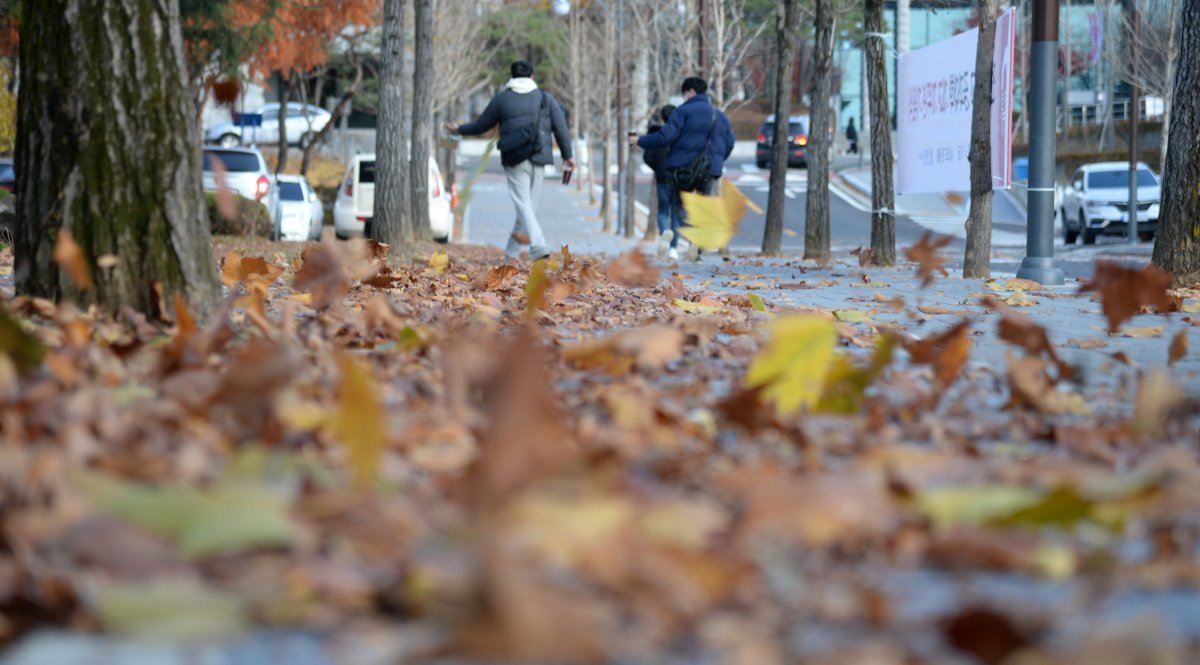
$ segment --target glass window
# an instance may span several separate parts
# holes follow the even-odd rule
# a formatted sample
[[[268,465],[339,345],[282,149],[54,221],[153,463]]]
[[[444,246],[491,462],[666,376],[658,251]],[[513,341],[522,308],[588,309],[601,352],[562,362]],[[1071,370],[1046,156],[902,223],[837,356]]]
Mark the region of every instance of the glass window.
[[[792,138],[806,133],[803,123],[797,122],[789,123],[789,134]],[[774,127],[774,123],[765,123],[761,132],[766,136],[768,141],[773,140],[775,128]]]
[[[304,201],[305,197],[300,183],[294,182],[286,182],[279,182],[279,192],[281,201]]]
[[[248,172],[257,172],[261,169],[257,154],[237,151],[213,150],[204,150],[203,155],[203,171],[212,171],[212,159],[218,159],[223,163],[227,172],[241,173]]]
[[[305,117],[305,111],[303,107],[293,106],[289,106],[288,109],[287,116],[291,118],[301,118]]]
[[[375,179],[375,161],[361,161],[359,167],[359,183],[374,183]]]
[[[1087,184],[1089,189],[1104,188],[1129,188],[1129,170],[1113,170],[1111,171],[1093,171],[1088,174]],[[1152,173],[1147,169],[1138,169],[1137,183],[1138,187],[1154,186],[1158,184]]]

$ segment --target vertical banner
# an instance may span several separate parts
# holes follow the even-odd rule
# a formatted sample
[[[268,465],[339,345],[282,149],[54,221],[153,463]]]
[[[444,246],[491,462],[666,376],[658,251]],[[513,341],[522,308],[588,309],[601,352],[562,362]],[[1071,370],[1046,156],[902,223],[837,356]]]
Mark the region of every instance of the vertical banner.
[[[991,161],[993,189],[1007,189],[1011,187],[1012,175],[1012,114],[1015,38],[1015,9],[1009,9],[997,19],[993,65],[991,124]]]
[[[897,194],[970,191],[969,155],[978,33],[977,27],[918,50],[899,55],[899,70],[897,114]],[[1007,188],[1011,185],[1012,102],[1015,23],[1013,9],[998,17],[993,72],[991,127],[993,188]]]

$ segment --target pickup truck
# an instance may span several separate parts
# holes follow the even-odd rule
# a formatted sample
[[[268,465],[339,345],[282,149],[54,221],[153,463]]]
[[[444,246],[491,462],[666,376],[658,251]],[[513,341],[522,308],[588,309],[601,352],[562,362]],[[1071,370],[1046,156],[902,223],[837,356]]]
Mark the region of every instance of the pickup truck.
[[[1099,235],[1127,235],[1129,216],[1129,184],[1130,170],[1128,162],[1106,162],[1084,165],[1076,171],[1063,195],[1060,211],[1065,244],[1072,245],[1080,235],[1084,244],[1093,244]],[[1139,239],[1145,243],[1153,239],[1159,215],[1161,188],[1158,178],[1145,164],[1139,162],[1137,170],[1137,218]]]

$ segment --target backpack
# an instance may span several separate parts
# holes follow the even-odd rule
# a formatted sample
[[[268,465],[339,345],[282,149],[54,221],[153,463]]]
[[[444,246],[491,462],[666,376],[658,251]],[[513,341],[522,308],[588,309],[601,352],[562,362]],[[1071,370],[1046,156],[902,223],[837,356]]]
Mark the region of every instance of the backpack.
[[[541,101],[536,119],[532,122],[515,130],[502,135],[496,146],[501,151],[502,163],[506,166],[514,166],[531,158],[541,152],[541,131],[542,120],[547,107],[547,94],[541,90]]]
[[[705,145],[701,152],[685,166],[668,170],[668,181],[681,191],[693,192],[702,189],[707,181],[711,178],[711,163],[710,148],[711,140],[717,119],[717,112],[714,106],[712,120]]]

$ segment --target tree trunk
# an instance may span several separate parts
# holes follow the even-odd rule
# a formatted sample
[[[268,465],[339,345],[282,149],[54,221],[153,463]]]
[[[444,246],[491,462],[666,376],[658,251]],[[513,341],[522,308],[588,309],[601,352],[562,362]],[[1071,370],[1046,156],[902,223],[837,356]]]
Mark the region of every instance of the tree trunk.
[[[786,180],[790,139],[789,132],[789,121],[793,88],[792,76],[795,57],[795,39],[799,18],[798,0],[782,0],[776,3],[775,28],[776,49],[779,55],[775,77],[775,117],[767,211],[762,248],[763,255],[778,256],[782,250]]]
[[[1160,154],[1159,169],[1160,173],[1165,170],[1173,102],[1172,87],[1174,72],[1175,60],[1178,56],[1176,51],[1179,1],[1177,0],[1171,3],[1171,9],[1168,14],[1168,40],[1165,77],[1166,85],[1163,96],[1163,109],[1162,124],[1160,130]]]
[[[1194,92],[1200,88],[1200,0],[1183,0],[1179,23],[1180,41],[1173,90],[1174,110],[1169,140],[1162,192],[1162,202],[1153,255],[1153,263],[1176,276],[1191,275],[1200,271],[1200,187],[1196,187],[1200,180],[1200,98]]]
[[[805,238],[805,249],[804,258],[825,261],[831,257],[831,247],[829,209],[829,177],[831,141],[831,115],[830,102],[833,74],[832,70],[834,9],[832,0],[815,0],[814,44],[812,72],[814,85],[810,106],[810,127],[808,133]]]
[[[412,235],[410,174],[404,125],[405,106],[404,101],[404,16],[406,0],[384,0],[384,15],[379,82],[379,94],[376,139],[376,173],[374,215],[370,237],[387,244],[399,245]]]
[[[414,0],[414,40],[413,109],[410,171],[412,180],[412,219],[411,230],[414,239],[428,239],[432,237],[429,218],[429,160],[430,146],[433,136],[433,0]]]
[[[969,213],[966,222],[966,245],[963,269],[963,278],[990,278],[990,265],[992,221],[993,179],[991,167],[991,125],[993,62],[997,16],[999,12],[999,0],[982,0],[980,4],[980,16],[973,96],[971,140],[969,154],[971,188]]]
[[[288,159],[288,140],[286,120],[287,114],[287,104],[290,99],[293,86],[294,78],[289,71],[286,79],[283,72],[279,72],[279,85],[278,136],[276,174],[283,173]]]
[[[615,60],[615,22],[609,16],[606,20],[605,63],[605,83],[601,90],[603,109],[603,128],[601,140],[603,144],[601,177],[602,185],[600,215],[602,219],[602,231],[611,232],[613,228],[612,211],[612,198],[610,169],[611,163],[611,142],[614,128],[612,92],[613,88]]]
[[[24,0],[21,4],[20,77],[17,142],[17,222],[15,281],[19,293],[95,303],[110,310],[128,306],[149,315],[161,314],[155,284],[169,303],[175,294],[183,294],[194,314],[208,316],[220,295],[201,187],[199,140],[192,113],[196,110],[186,84],[178,1],[174,0]],[[53,260],[56,239],[62,230],[71,230],[95,279],[93,289],[84,291]],[[98,257],[115,256],[113,267],[97,268]]]
[[[866,61],[871,113],[872,207],[871,245],[873,264],[881,266],[891,266],[895,264],[895,231],[892,147],[887,86],[887,74],[886,45],[879,35],[887,31],[883,19],[883,0],[865,0]]]
[[[331,114],[330,120],[317,133],[303,149],[300,173],[305,176],[311,164],[311,159],[316,147],[323,142],[325,138],[340,121],[347,107],[356,93],[363,76],[363,68],[361,63],[356,63],[354,80],[343,93]]]

